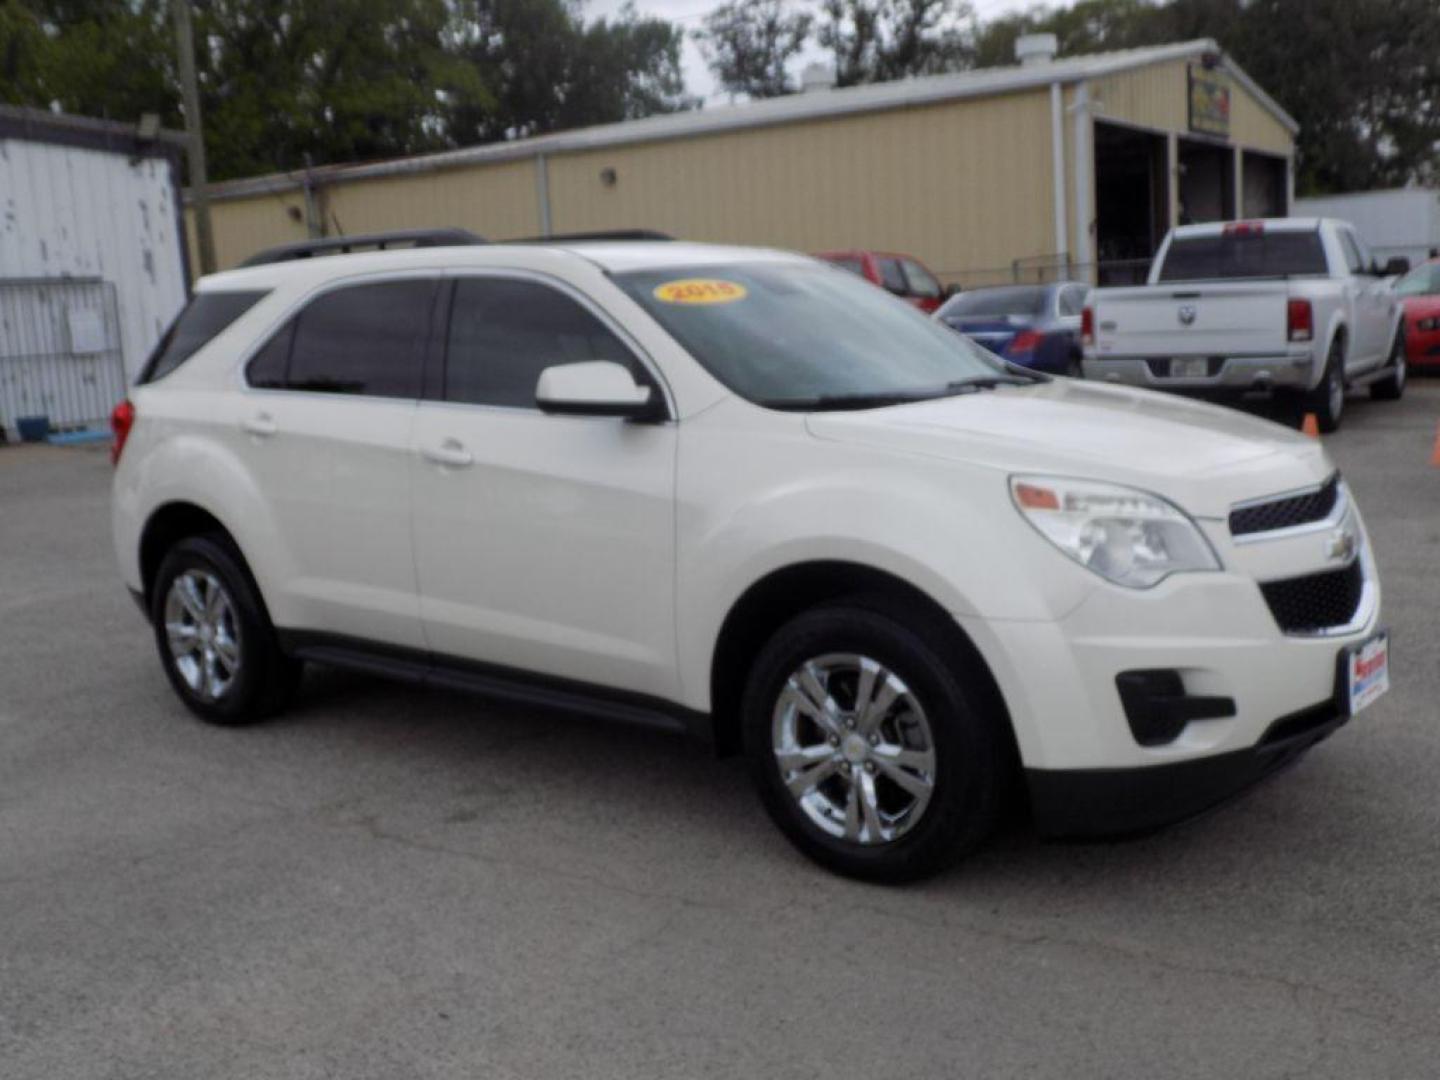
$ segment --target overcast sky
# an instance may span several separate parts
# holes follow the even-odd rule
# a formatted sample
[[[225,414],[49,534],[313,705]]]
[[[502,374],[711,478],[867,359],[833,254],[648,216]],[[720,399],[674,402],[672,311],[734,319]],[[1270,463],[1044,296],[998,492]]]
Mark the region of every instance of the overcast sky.
[[[633,0],[640,13],[658,16],[679,24],[686,32],[683,60],[687,88],[690,93],[703,95],[708,102],[717,103],[727,100],[720,94],[699,50],[688,32],[701,27],[704,16],[724,0]],[[981,19],[1034,6],[1037,0],[970,0],[971,5]],[[585,0],[586,14],[591,17],[614,15],[623,7],[625,0]],[[805,63],[829,57],[816,47],[812,39],[806,52],[794,66],[796,74]],[[790,0],[797,6],[818,10],[818,0]]]

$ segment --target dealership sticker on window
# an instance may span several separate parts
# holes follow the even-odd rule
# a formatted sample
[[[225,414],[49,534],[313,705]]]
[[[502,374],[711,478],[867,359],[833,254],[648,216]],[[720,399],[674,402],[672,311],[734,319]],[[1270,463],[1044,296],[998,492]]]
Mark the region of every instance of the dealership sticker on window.
[[[666,303],[692,305],[728,304],[743,300],[748,292],[742,284],[720,279],[692,278],[671,281],[660,284],[653,291],[654,298]]]

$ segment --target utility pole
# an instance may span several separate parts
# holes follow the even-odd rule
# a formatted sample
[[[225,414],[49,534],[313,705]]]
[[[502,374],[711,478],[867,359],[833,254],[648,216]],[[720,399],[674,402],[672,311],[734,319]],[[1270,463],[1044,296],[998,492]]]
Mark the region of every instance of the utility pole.
[[[201,112],[196,74],[190,0],[171,0],[178,43],[178,59],[187,138],[187,153],[191,198],[202,274],[214,273],[216,264],[207,188],[207,177]]]

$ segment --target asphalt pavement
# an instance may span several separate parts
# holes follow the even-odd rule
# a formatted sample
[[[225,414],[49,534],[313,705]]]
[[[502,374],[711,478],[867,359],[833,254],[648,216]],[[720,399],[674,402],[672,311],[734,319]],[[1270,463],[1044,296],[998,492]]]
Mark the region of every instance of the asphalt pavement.
[[[1393,651],[1393,692],[1290,770],[1211,816],[1137,841],[1042,845],[1019,826],[951,873],[916,887],[878,888],[831,877],[797,856],[765,818],[737,761],[717,762],[677,737],[576,719],[498,711],[470,699],[337,672],[312,672],[296,710],[262,727],[227,731],[193,721],[164,682],[148,629],[118,580],[108,536],[108,459],[103,450],[0,447],[0,1075],[9,1080],[169,1078],[374,1078],[997,1077],[1416,1078],[1440,1073],[1440,469],[1429,464],[1440,414],[1440,380],[1416,381],[1398,406],[1353,396],[1343,432],[1326,440],[1365,512],[1380,563]]]

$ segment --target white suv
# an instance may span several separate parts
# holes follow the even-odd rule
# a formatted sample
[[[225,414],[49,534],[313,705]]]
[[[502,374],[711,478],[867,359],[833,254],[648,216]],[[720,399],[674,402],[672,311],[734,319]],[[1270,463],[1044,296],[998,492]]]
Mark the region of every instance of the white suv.
[[[891,881],[926,874],[985,838],[1012,792],[1025,794],[1043,835],[1141,830],[1206,809],[1322,738],[1388,686],[1376,571],[1359,513],[1319,443],[1246,415],[1153,393],[1041,376],[1015,368],[847,273],[790,253],[679,243],[609,243],[435,248],[295,259],[206,278],[117,414],[114,531],[123,577],[153,623],[163,667],[186,706],[216,723],[244,723],[276,710],[295,689],[302,661],[345,665],[521,702],[691,730],[747,756],[768,811],[797,847],[838,872]]]

